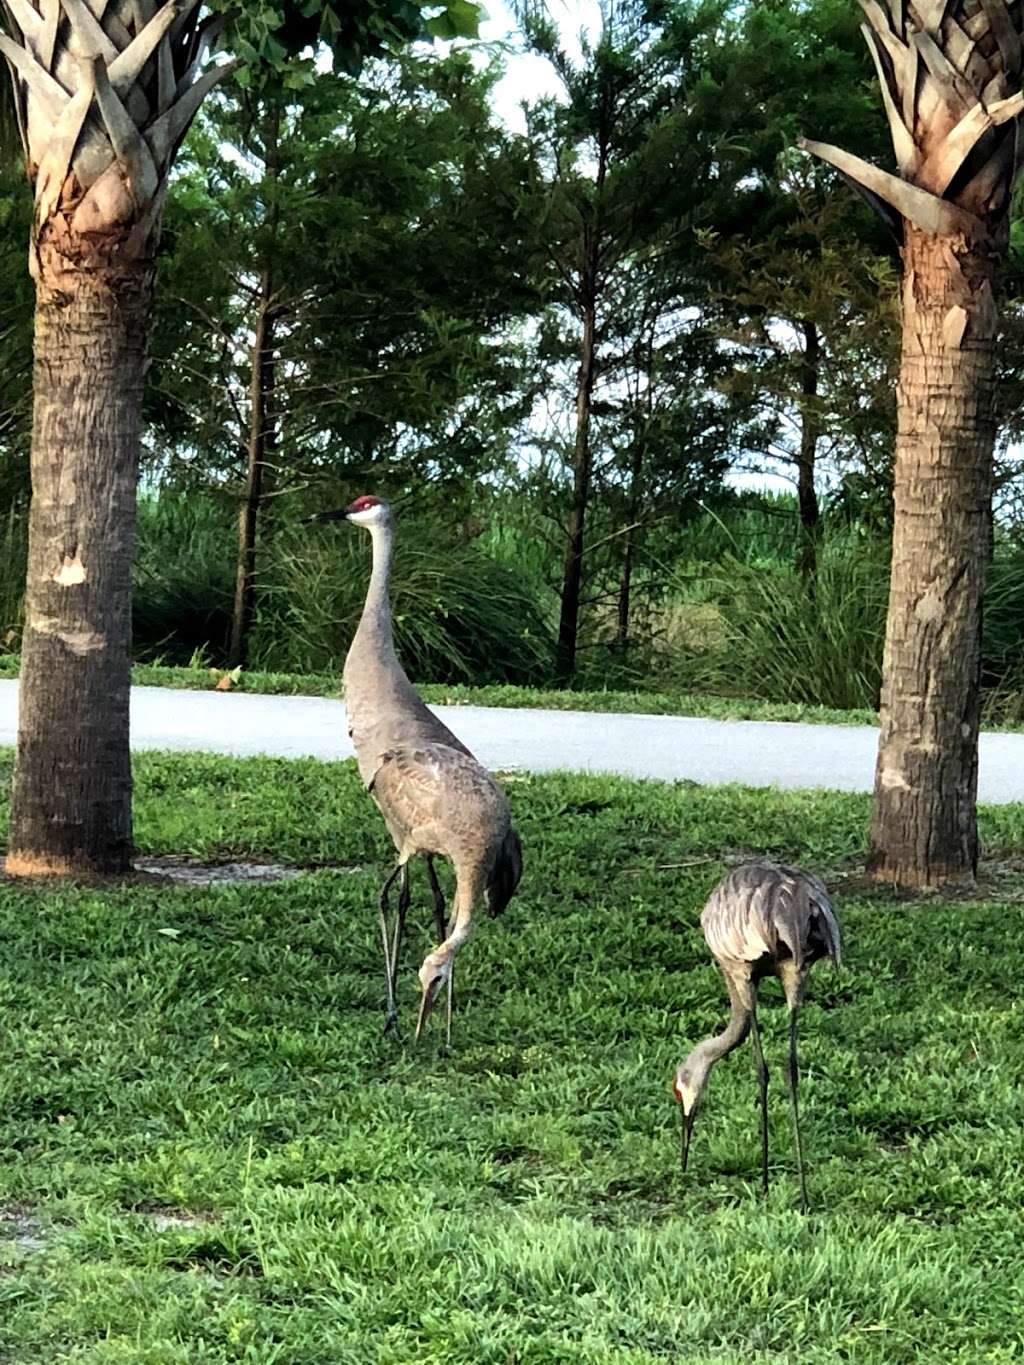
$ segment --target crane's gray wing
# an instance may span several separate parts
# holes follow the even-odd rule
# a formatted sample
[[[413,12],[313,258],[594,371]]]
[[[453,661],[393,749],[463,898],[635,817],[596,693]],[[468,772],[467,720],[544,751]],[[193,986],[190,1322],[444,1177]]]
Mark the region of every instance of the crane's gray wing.
[[[395,746],[382,754],[380,764],[369,788],[390,827],[396,826],[408,833],[442,821],[446,827],[464,823],[469,827],[481,822],[481,806],[498,816],[502,835],[508,816],[504,794],[478,762],[464,751],[445,744],[430,743],[411,746]]]
[[[523,854],[521,841],[515,828],[510,825],[496,859],[487,888],[488,911],[492,919],[501,914],[508,905],[521,880],[523,868]]]
[[[800,870],[781,866],[777,868],[779,887],[773,910],[778,936],[789,949],[797,966],[802,966],[804,959],[816,960],[827,956],[837,965],[841,959],[841,935],[838,922],[825,885],[818,877]]]
[[[713,889],[699,919],[709,947],[715,958],[754,962],[774,953],[776,945],[776,932],[767,902],[770,885],[763,879],[761,865],[749,864],[733,869]]]
[[[816,938],[820,951],[820,955],[828,957],[835,966],[840,965],[842,954],[842,936],[838,919],[825,887],[817,878],[805,874],[809,884],[808,897],[811,913],[811,923],[812,941]]]
[[[729,957],[743,961],[758,961],[763,955],[777,956],[780,944],[785,946],[798,969],[807,961],[826,955],[838,964],[841,953],[841,937],[838,923],[824,884],[811,874],[766,862],[753,862],[734,868],[713,890],[700,919],[709,946],[716,957]]]

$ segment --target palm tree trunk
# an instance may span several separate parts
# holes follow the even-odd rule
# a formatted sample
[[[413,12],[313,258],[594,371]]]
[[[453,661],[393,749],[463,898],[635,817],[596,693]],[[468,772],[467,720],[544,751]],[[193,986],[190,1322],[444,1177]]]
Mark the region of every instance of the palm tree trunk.
[[[820,417],[816,403],[819,385],[820,341],[816,324],[806,320],[801,324],[805,345],[801,368],[801,428],[799,453],[797,459],[798,485],[798,504],[801,528],[801,543],[796,567],[807,584],[812,584],[816,574],[820,517],[820,510],[815,487],[815,471],[817,446],[821,431]]]
[[[254,613],[258,525],[263,496],[266,462],[273,450],[276,436],[273,412],[273,398],[276,379],[275,334],[276,317],[272,301],[273,285],[268,269],[263,271],[260,287],[260,300],[253,347],[250,401],[250,428],[245,491],[239,517],[239,538],[234,605],[230,646],[230,663],[232,667],[244,666],[248,660],[249,637]]]
[[[1007,250],[1009,204],[1017,167],[1018,121],[1024,107],[1022,76],[1024,13],[1006,0],[956,0],[927,12],[902,0],[887,5],[865,4],[865,33],[878,73],[899,173],[898,177],[827,143],[802,143],[851,179],[903,237],[903,330],[894,490],[893,557],[883,676],[880,741],[870,833],[869,864],[877,879],[916,888],[974,879],[978,856],[976,812],[980,686],[981,607],[989,536],[994,436],[994,354],[997,334],[996,279]]]
[[[7,872],[20,875],[123,871],[131,864],[132,844],[128,709],[130,684],[131,588],[140,417],[153,264],[144,260],[108,281],[92,270],[71,273],[54,253],[42,252],[37,282],[30,536],[21,676],[19,727]]]
[[[573,489],[568,529],[556,651],[556,676],[561,683],[569,683],[575,670],[577,648],[586,516],[589,500],[591,468],[590,426],[596,344],[596,307],[589,297],[584,306],[576,400],[576,423],[573,462]]]
[[[895,514],[890,600],[885,647],[880,738],[870,836],[869,864],[877,879],[914,888],[970,879],[976,871],[978,852],[976,811],[981,614],[989,531],[994,436],[994,351],[997,323],[994,290],[997,256],[993,249],[922,231],[908,222],[904,249],[903,332],[895,474]]]
[[[106,0],[96,9],[66,0],[0,6],[0,49],[12,71],[15,111],[36,204],[29,260],[37,290],[30,538],[18,738],[7,871],[21,875],[122,872],[130,864],[132,845],[129,731],[131,581],[141,406],[156,243],[171,162],[206,92],[239,63],[203,69],[204,56],[224,19],[200,18],[197,4],[154,7],[131,0]]]

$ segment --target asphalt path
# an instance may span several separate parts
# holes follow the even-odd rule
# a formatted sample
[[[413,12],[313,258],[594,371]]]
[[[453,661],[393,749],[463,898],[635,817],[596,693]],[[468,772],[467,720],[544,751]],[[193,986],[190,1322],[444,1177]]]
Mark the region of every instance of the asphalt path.
[[[437,705],[432,708],[491,770],[583,770],[671,781],[685,779],[708,784],[739,782],[755,787],[806,788],[871,791],[878,734],[874,727],[750,721],[729,721],[684,717]],[[242,756],[262,754],[291,758],[345,759],[352,755],[343,703],[332,699],[135,687],[132,692],[132,747],[139,750],[203,751]],[[980,751],[980,800],[993,804],[1024,800],[1024,734],[984,733]],[[17,681],[0,680],[0,745],[13,745],[16,734]]]

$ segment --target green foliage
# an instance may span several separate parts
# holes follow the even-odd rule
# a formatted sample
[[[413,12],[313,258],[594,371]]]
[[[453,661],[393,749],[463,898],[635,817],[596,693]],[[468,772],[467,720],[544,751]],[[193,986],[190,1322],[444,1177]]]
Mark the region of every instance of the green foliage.
[[[318,45],[329,49],[336,69],[350,75],[358,75],[367,59],[398,50],[409,43],[434,37],[448,39],[476,36],[482,10],[470,0],[356,0],[253,0],[239,6],[217,6],[227,9],[230,18],[229,41],[233,50],[245,63],[238,82],[245,88],[276,80],[293,89],[304,89],[315,80],[315,60],[306,51]]]
[[[1005,902],[901,903],[863,894],[843,874],[864,836],[867,800],[824,793],[768,793],[561,776],[518,779],[509,789],[526,848],[526,880],[503,920],[483,924],[464,954],[454,1055],[441,1057],[434,1031],[418,1049],[381,1035],[383,993],[374,906],[390,843],[351,765],[147,755],[137,763],[138,839],[146,852],[261,856],[329,867],[278,886],[0,887],[5,1047],[0,1133],[0,1341],[18,1365],[70,1360],[97,1365],[263,1365],[272,1359],[311,1365],[509,1365],[590,1365],[764,1361],[835,1365],[1008,1365],[1020,1356],[1019,1126],[1021,937]],[[678,1117],[666,1083],[686,1048],[725,1019],[725,994],[696,927],[700,905],[729,857],[753,847],[816,869],[835,887],[848,943],[842,971],[814,970],[802,1022],[803,1116],[813,1213],[798,1215],[781,1066],[785,1043],[777,992],[766,985],[761,1020],[771,1067],[773,1192],[761,1200],[753,1064],[746,1048],[713,1073],[685,1181],[678,1172]],[[400,987],[408,1029],[431,920],[424,877],[418,873]],[[1019,807],[981,813],[992,851],[1020,856],[1024,815]]]
[[[1018,724],[1024,719],[1024,547],[1013,541],[1006,543],[1001,537],[996,544],[996,553],[990,566],[983,616],[983,659],[982,682],[989,690],[987,709],[989,715],[1001,721]]]
[[[701,575],[707,566],[729,557],[740,560],[746,565],[775,571],[789,566],[793,562],[796,542],[798,513],[795,499],[791,494],[758,493],[720,497],[702,507],[702,515],[689,519],[683,528],[668,526],[658,547],[663,557],[671,556],[677,574]]]
[[[27,552],[27,529],[24,518],[13,509],[4,514],[0,511],[0,655],[19,647],[23,613],[23,605]]]
[[[405,668],[418,680],[527,683],[550,676],[550,639],[546,616],[530,585],[510,566],[494,560],[477,542],[460,539],[457,529],[435,521],[403,518],[397,549],[392,592],[396,639]],[[224,664],[234,585],[234,551],[238,528],[229,507],[209,497],[165,494],[140,501],[133,615],[135,659],[181,665],[200,655],[212,665]],[[344,526],[322,531],[280,529],[265,545],[252,652],[253,667],[268,673],[339,673],[359,618],[369,576],[368,546],[363,536]],[[0,540],[0,548],[17,555],[19,542]]]
[[[792,568],[765,569],[729,555],[702,580],[701,595],[715,603],[721,615],[721,630],[708,648],[687,653],[680,651],[667,667],[677,685],[688,690],[716,692],[838,708],[875,708],[878,702],[888,590],[885,548],[854,534],[833,534],[822,546],[816,580],[809,585]]]
[[[9,107],[9,89],[4,75],[0,84],[0,296],[3,300],[3,314],[0,318],[0,517],[13,507],[22,508],[28,500],[28,442],[31,406],[31,339],[34,299],[33,291],[26,267],[29,226],[31,219],[31,199],[16,142],[9,140],[14,127],[5,128],[5,119],[13,126],[13,114]],[[9,590],[6,578],[0,584],[0,593],[6,595]]]
[[[255,94],[238,104],[215,101],[183,152],[167,211],[166,250],[158,291],[149,413],[153,428],[151,461],[163,479],[177,486],[216,486],[240,493],[250,438],[252,347],[264,294],[270,301],[274,363],[266,482],[276,493],[293,484],[339,478],[376,484],[383,465],[396,466],[405,482],[463,490],[477,475],[502,466],[528,383],[519,365],[518,343],[501,329],[536,293],[522,273],[520,245],[528,224],[513,218],[503,202],[521,175],[522,155],[494,122],[487,102],[495,75],[457,52],[443,59],[416,57],[373,65],[358,84],[323,74],[300,101]]]
[[[183,665],[198,651],[208,650],[215,659],[222,658],[229,634],[234,584],[233,541],[238,534],[231,514],[209,498],[188,497],[165,492],[158,497],[146,497],[139,501],[133,603],[134,656],[139,659],[158,658]]]
[[[535,598],[513,570],[488,557],[476,544],[453,541],[449,528],[430,522],[403,521],[396,547],[391,596],[397,651],[411,677],[434,681],[529,682],[548,678],[552,666],[548,628]],[[267,567],[252,647],[253,663],[262,669],[322,671],[340,669],[361,613],[369,571],[368,545],[364,536],[334,527],[319,536],[278,537]]]

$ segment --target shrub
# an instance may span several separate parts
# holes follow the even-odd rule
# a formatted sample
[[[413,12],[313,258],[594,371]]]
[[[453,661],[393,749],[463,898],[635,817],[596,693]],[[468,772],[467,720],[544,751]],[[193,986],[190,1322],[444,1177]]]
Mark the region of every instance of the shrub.
[[[708,631],[706,647],[672,651],[664,665],[670,682],[682,689],[771,700],[809,703],[838,708],[877,707],[887,600],[887,547],[852,533],[834,535],[822,545],[817,577],[811,587],[793,570],[757,568],[729,554],[704,577],[701,596],[715,603],[721,616],[715,630]]]
[[[421,680],[531,683],[548,679],[553,651],[542,611],[529,586],[513,569],[492,559],[474,543],[450,543],[434,525],[404,520],[397,542],[392,583],[392,602],[397,651],[409,675]],[[313,532],[281,533],[268,556],[251,652],[253,665],[271,670],[328,671],[340,668],[361,612],[369,573],[369,538],[346,528],[329,527]]]
[[[24,512],[12,508],[0,521],[0,653],[17,651],[20,646],[27,553],[27,517]]]
[[[184,664],[197,654],[206,654],[214,662],[224,662],[230,631],[235,569],[235,523],[231,510],[207,497],[166,492],[141,498],[139,503],[133,602],[133,649],[136,660]]]

